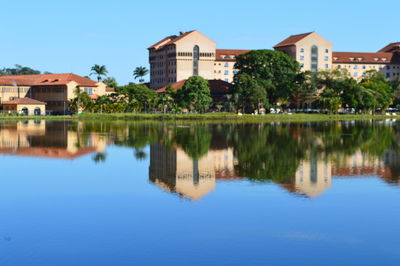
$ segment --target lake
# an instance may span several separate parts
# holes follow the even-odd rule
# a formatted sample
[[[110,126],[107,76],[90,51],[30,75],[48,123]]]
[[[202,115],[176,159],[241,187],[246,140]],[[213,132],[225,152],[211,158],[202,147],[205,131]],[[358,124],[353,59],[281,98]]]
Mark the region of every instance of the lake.
[[[209,265],[400,265],[400,123],[393,120],[304,123],[272,123],[268,124],[180,122],[62,122],[32,120],[17,122],[1,122],[0,130],[0,265]]]

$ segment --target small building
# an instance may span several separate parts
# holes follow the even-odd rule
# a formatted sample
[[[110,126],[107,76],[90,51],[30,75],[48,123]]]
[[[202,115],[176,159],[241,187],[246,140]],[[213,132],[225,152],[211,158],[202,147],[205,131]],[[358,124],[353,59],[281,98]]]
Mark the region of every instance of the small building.
[[[27,116],[32,115],[38,116],[47,114],[46,113],[46,103],[40,101],[25,97],[26,98],[19,98],[14,100],[8,101],[3,103],[3,112],[19,113]]]
[[[20,98],[28,97],[30,98],[47,103],[46,108],[49,113],[56,114],[63,114],[68,108],[69,101],[76,97],[76,93],[77,89],[87,93],[90,97],[95,98],[113,93],[113,89],[107,87],[106,83],[91,80],[91,79],[70,73],[65,74],[48,74],[26,75],[4,76],[0,76],[0,104]]]
[[[208,84],[210,89],[210,95],[213,100],[213,104],[218,104],[222,102],[224,97],[228,94],[230,93],[230,91],[232,84],[228,82],[226,82],[222,80],[214,79],[216,80],[208,80]],[[174,91],[176,91],[182,88],[187,80],[188,79],[186,79],[170,84],[169,86],[171,86]],[[155,91],[159,94],[165,93],[168,87],[168,86],[166,86],[162,88]]]

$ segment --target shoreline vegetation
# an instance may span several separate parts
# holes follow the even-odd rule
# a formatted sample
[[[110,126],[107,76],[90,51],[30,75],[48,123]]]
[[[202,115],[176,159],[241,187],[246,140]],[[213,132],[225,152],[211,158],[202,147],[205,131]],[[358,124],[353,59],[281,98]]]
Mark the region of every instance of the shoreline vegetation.
[[[373,115],[365,114],[302,114],[276,114],[254,115],[247,114],[239,115],[232,113],[216,113],[194,114],[168,114],[156,113],[152,114],[136,113],[85,113],[85,114],[58,116],[0,116],[0,121],[25,120],[70,120],[75,121],[80,120],[115,121],[197,121],[224,122],[309,122],[340,121],[363,120],[374,120],[395,119],[400,118],[400,115],[391,115],[377,114]]]

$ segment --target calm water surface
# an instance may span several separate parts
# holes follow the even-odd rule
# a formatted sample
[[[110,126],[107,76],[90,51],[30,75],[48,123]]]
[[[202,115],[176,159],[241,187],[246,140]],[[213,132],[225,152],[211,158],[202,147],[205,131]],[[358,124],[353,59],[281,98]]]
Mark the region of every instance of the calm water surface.
[[[400,121],[283,124],[228,124],[124,122],[107,123],[30,121],[0,124],[0,265],[215,265],[400,265]]]

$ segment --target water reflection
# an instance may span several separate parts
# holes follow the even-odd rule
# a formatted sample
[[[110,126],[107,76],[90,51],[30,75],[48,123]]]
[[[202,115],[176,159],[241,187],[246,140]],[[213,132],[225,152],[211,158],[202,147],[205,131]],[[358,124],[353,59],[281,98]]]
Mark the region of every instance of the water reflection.
[[[182,196],[192,199],[197,200],[214,189],[216,185],[216,179],[222,179],[235,177],[234,170],[235,160],[232,148],[222,149],[210,149],[205,155],[195,159],[191,157],[180,147],[169,149],[164,145],[160,144],[152,144],[150,148],[151,157],[150,162],[149,179],[156,185],[169,192],[177,193]]]
[[[32,120],[14,123],[7,123],[1,124],[0,133],[0,154],[20,156],[43,157],[57,159],[75,159],[88,154],[97,153],[102,154],[107,146],[107,139],[102,137],[94,132],[83,132],[79,130],[80,125],[63,122],[55,122],[35,121]]]
[[[390,183],[399,183],[398,164],[397,125],[386,125],[377,123],[361,122],[341,122],[339,123],[322,123],[271,125],[262,124],[252,125],[222,125],[195,126],[177,131],[185,130],[185,145],[181,145],[181,137],[175,137],[177,128],[170,128],[167,132],[169,137],[156,144],[152,144],[150,150],[150,180],[167,191],[177,193],[181,196],[197,200],[214,189],[217,179],[233,178],[250,180],[259,182],[270,181],[274,182],[291,192],[311,198],[319,196],[332,186],[332,178],[370,177],[377,176]],[[205,127],[212,138],[204,142],[199,140],[195,135],[204,130]]]
[[[115,122],[111,123],[91,122],[61,122],[26,121],[14,123],[2,123],[0,129],[0,153],[6,155],[64,159],[74,159],[91,154],[94,163],[107,163],[108,156],[118,156],[118,154],[107,154],[107,146],[111,145],[133,148],[132,156],[139,160],[150,160],[149,177],[150,182],[165,191],[197,201],[215,189],[219,180],[223,182],[229,180],[247,180],[253,182],[274,182],[291,193],[313,198],[321,195],[331,187],[334,179],[358,177],[378,177],[390,184],[399,184],[400,168],[398,123],[370,122],[350,122],[279,124],[231,124],[136,122]]]

